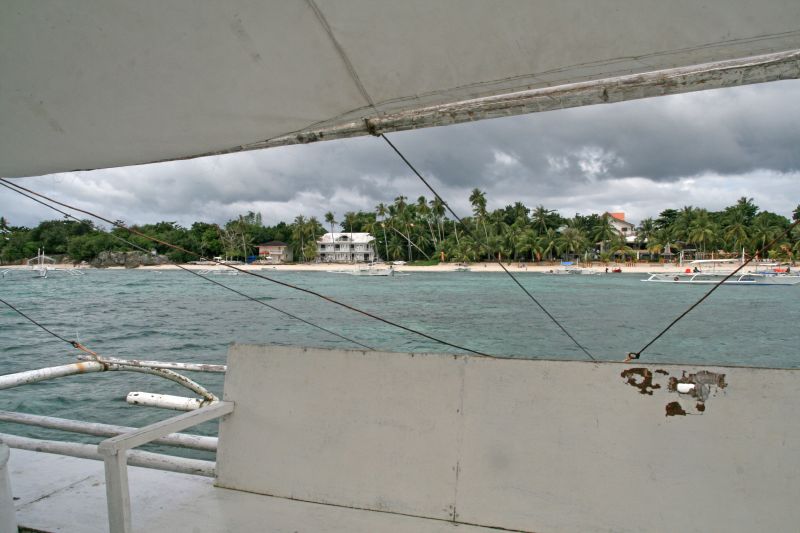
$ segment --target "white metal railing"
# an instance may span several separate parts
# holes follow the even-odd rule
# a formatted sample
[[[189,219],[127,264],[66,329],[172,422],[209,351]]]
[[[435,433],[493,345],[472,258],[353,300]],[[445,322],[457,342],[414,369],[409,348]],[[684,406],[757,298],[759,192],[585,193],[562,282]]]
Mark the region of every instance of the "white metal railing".
[[[194,411],[188,412],[125,434],[102,441],[98,446],[98,452],[104,457],[109,525],[110,533],[128,533],[132,531],[131,526],[130,500],[127,473],[128,453],[132,449],[174,432],[232,413],[235,405],[231,402],[219,402]]]
[[[8,470],[9,448],[4,442],[0,441],[0,533],[17,533],[18,529],[16,524],[13,499]]]
[[[0,421],[45,428],[88,435],[107,437],[111,437],[131,432],[137,428],[53,417],[0,410]],[[217,450],[218,439],[215,437],[174,433],[153,441],[153,444],[173,446],[212,452]]]
[[[85,373],[115,370],[145,373],[171,380],[197,393],[202,398],[189,398],[136,392],[128,395],[128,403],[190,411],[140,429],[4,411],[0,411],[0,420],[95,435],[112,436],[97,445],[36,439],[12,435],[0,434],[0,533],[17,530],[4,522],[5,515],[14,516],[10,488],[6,488],[7,470],[7,447],[58,454],[104,461],[110,532],[115,533],[127,533],[131,531],[130,501],[127,477],[127,464],[162,470],[214,477],[216,466],[214,462],[140,451],[133,449],[150,442],[216,452],[217,438],[174,433],[233,412],[233,403],[220,401],[218,397],[199,384],[174,370],[209,372],[226,372],[225,365],[182,363],[103,358],[94,354],[90,357],[82,356],[80,362],[0,376],[0,390],[59,377]]]

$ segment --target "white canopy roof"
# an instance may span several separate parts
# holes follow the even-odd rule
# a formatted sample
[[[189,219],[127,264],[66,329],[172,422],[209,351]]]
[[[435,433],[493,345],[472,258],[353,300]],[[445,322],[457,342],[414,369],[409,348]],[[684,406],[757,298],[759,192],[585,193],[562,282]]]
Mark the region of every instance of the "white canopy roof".
[[[78,2],[10,0],[0,4],[0,176],[38,175],[50,172],[118,166],[419,127],[708,88],[799,77],[800,2],[793,0],[565,0],[550,2],[522,0],[238,0],[160,1],[84,0]]]

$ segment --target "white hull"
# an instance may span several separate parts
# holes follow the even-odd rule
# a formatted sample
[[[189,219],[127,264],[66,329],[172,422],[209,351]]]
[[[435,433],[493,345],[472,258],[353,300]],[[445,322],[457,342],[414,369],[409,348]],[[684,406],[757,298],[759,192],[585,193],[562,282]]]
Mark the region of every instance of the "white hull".
[[[731,277],[731,278],[722,282],[726,285],[750,285],[779,286],[794,285],[800,283],[800,275],[764,274],[745,273]],[[702,273],[682,274],[678,273],[674,274],[654,273],[650,273],[650,278],[641,281],[657,283],[688,284],[700,284],[705,285],[718,284],[727,275]]]

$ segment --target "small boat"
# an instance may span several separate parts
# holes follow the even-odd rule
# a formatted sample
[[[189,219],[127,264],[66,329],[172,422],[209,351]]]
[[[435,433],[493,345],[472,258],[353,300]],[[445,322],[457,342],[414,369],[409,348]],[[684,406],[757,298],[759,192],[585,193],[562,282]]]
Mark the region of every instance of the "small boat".
[[[215,269],[206,269],[196,272],[201,275],[222,275],[235,276],[239,274],[237,270],[225,268],[219,268]]]
[[[394,276],[396,272],[395,272],[394,268],[390,266],[388,269],[377,268],[371,267],[365,267],[359,268],[355,270],[347,271],[345,273],[356,276]]]
[[[454,269],[454,271],[459,272],[467,272],[471,271],[471,270],[468,264],[464,263],[457,263]]]
[[[702,272],[690,272],[686,273],[649,273],[650,277],[641,281],[649,282],[683,284],[702,284],[706,285],[711,284],[717,284],[729,274]],[[724,285],[762,285],[771,286],[794,285],[800,283],[800,275],[774,274],[749,273],[739,273],[724,281]]]
[[[400,273],[394,270],[394,269],[391,265],[388,269],[376,268],[372,266],[362,267],[352,270],[328,270],[327,273],[344,274],[356,276],[381,276],[385,277],[390,276],[400,275]]]

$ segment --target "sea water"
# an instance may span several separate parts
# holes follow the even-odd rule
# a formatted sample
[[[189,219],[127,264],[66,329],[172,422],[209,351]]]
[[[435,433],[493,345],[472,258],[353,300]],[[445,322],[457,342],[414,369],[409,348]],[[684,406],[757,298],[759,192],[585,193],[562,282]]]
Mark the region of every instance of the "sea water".
[[[228,346],[235,342],[355,349],[363,348],[180,270],[89,270],[83,277],[52,272],[47,279],[34,278],[30,271],[14,271],[0,281],[2,298],[61,336],[77,340],[101,355],[125,358],[225,364]],[[391,321],[466,348],[491,355],[536,359],[584,360],[589,359],[506,274],[481,272],[418,272],[392,277],[353,276],[321,272],[293,272],[266,270],[258,274],[312,290]],[[800,286],[722,286],[642,354],[642,361],[786,368],[799,368]],[[622,360],[628,352],[638,351],[711,287],[642,283],[646,275],[625,274],[552,276],[528,272],[515,274],[526,289],[598,360]],[[161,378],[128,372],[109,372],[67,377],[0,391],[0,409],[138,427],[175,414],[161,409],[128,406],[123,399],[129,391],[140,391],[190,396],[191,392]],[[285,286],[246,275],[211,277],[217,282],[378,350],[401,352],[458,352],[448,347]],[[38,328],[5,306],[0,305],[0,375],[72,362],[80,352]],[[0,432],[94,443],[101,439],[0,422]],[[192,377],[221,396],[222,375],[190,373]],[[195,428],[197,433],[214,434],[214,422]]]

